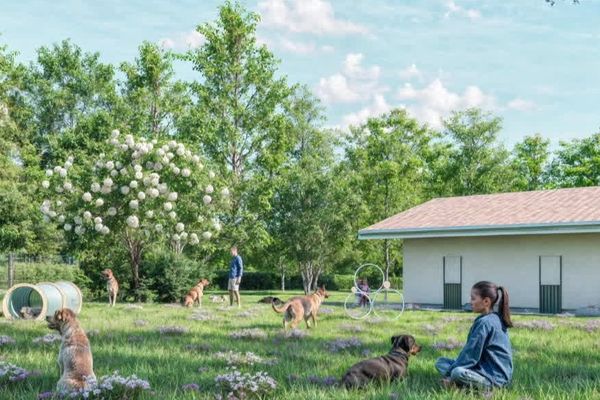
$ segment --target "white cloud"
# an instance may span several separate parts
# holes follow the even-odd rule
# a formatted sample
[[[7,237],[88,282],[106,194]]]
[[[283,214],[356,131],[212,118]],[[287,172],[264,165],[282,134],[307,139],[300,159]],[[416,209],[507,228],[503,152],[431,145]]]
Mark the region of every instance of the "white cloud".
[[[158,44],[162,47],[166,49],[171,49],[184,50],[197,48],[203,45],[206,40],[204,36],[195,30],[193,31],[180,33],[170,38],[163,38],[158,41]]]
[[[373,103],[355,113],[349,114],[343,117],[342,121],[342,125],[346,127],[353,125],[359,125],[367,121],[369,117],[374,117],[379,116],[390,111],[391,107],[386,101],[382,94],[377,94],[374,96]]]
[[[480,107],[486,109],[496,109],[496,101],[494,97],[484,93],[481,89],[476,86],[468,86],[462,95],[457,93],[452,92],[445,87],[440,79],[436,79],[422,89],[417,89],[408,83],[399,89],[397,93],[397,99],[408,102],[406,108],[410,114],[419,120],[426,123],[435,128],[440,128],[442,125],[442,119],[448,116],[453,111],[473,107]]]
[[[315,43],[307,43],[297,42],[284,38],[280,39],[281,48],[287,51],[298,54],[307,54],[314,53],[316,49]]]
[[[364,56],[359,53],[351,53],[346,56],[343,66],[342,71],[326,78],[321,78],[315,91],[320,98],[326,103],[330,104],[343,102],[347,103],[359,101],[359,100],[368,101],[375,95],[387,91],[386,87],[379,85],[379,80],[381,73],[381,68],[376,65],[368,67],[363,67],[362,63]]]
[[[461,16],[465,16],[472,20],[480,19],[481,15],[480,11],[475,9],[465,9],[459,6],[454,2],[454,1],[450,0],[446,2],[446,6],[447,10],[443,17],[447,19],[454,14]]]
[[[368,33],[368,29],[362,25],[343,20],[335,19],[333,8],[329,2],[322,0],[266,0],[258,3],[258,8],[261,14],[264,25],[277,28],[285,29],[292,32],[306,32],[316,34],[364,34]]]
[[[360,99],[360,94],[352,88],[350,86],[347,79],[344,75],[338,73],[326,78],[321,78],[318,86],[316,90],[317,96],[324,102],[330,104],[344,102],[354,102]]]
[[[520,98],[516,98],[508,102],[507,107],[510,109],[521,111],[532,111],[537,109],[537,107],[535,103],[531,101],[525,100]]]
[[[417,67],[414,63],[400,71],[399,75],[401,79],[406,80],[411,80],[414,78],[418,78],[418,79],[422,78],[422,74],[420,70]]]

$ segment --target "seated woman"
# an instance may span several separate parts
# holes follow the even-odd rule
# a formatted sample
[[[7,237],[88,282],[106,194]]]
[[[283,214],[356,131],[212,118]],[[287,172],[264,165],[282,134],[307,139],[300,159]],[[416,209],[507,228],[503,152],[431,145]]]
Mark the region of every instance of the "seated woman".
[[[462,387],[466,386],[481,389],[490,389],[494,387],[504,387],[511,382],[513,369],[512,350],[507,328],[512,327],[510,314],[508,293],[506,289],[491,282],[482,281],[475,284],[471,290],[471,303],[473,312],[482,314],[475,319],[468,336],[467,342],[456,360],[442,357],[437,360],[435,366],[443,377],[442,384],[446,387],[458,386]],[[495,304],[498,304],[498,313],[492,311]]]
[[[359,297],[359,306],[363,307],[367,307],[369,303],[368,293],[369,294],[370,293],[370,289],[366,278],[364,278],[359,280],[358,285],[359,292],[357,294]]]

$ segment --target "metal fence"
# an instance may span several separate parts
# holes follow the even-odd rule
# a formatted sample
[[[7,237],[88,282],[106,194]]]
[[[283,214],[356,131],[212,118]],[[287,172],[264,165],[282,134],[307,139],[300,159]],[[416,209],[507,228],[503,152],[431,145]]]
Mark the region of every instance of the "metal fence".
[[[73,266],[79,264],[73,256],[52,254],[46,255],[35,255],[19,253],[0,253],[0,289],[6,289],[17,283],[23,283],[28,268],[37,265],[51,264],[58,265]]]

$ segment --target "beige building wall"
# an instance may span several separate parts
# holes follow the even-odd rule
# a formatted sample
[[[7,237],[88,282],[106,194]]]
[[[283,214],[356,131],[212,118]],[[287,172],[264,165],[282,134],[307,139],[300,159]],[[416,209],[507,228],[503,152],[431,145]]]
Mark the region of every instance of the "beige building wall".
[[[549,235],[498,236],[488,237],[437,238],[429,239],[404,239],[404,296],[407,303],[443,304],[443,256],[462,256],[462,304],[469,302],[470,288],[476,281],[488,280],[507,287],[510,295],[511,306],[537,309],[539,305],[539,264],[540,256],[562,256],[562,305],[564,309],[573,309],[584,306],[600,305],[600,234],[555,234]]]

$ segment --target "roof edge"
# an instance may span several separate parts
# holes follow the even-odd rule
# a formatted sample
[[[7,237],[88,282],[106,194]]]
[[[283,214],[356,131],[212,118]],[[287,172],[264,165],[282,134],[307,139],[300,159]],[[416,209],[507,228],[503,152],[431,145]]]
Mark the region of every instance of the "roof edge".
[[[498,225],[470,226],[427,228],[387,229],[363,229],[358,232],[358,240],[381,239],[397,239],[420,238],[456,237],[497,236],[520,235],[551,234],[582,233],[600,233],[600,221],[590,221],[588,222],[564,223],[530,224]]]

